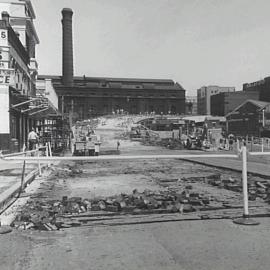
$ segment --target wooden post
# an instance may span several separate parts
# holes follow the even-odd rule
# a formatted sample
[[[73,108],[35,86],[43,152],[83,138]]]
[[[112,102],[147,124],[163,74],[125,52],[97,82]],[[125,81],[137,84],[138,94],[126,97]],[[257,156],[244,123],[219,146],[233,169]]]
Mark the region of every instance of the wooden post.
[[[39,176],[41,176],[41,168],[40,161],[39,156],[40,158],[39,149],[37,149],[37,154],[38,164]]]
[[[46,155],[47,159],[49,155],[48,144],[49,143],[46,143]],[[48,161],[48,167],[50,167],[50,161]]]

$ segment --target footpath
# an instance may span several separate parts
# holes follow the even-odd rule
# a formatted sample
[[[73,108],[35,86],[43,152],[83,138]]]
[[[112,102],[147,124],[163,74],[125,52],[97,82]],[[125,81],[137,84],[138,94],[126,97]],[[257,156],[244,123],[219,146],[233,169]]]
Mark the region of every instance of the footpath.
[[[189,161],[204,165],[218,168],[222,169],[226,169],[239,172],[242,172],[242,161],[240,157],[238,159],[236,158],[230,158],[232,159],[226,158],[184,158],[183,160]],[[247,169],[248,173],[257,176],[264,178],[270,178],[270,168],[269,163],[263,163],[251,161],[248,160],[247,165]]]
[[[0,209],[2,210],[16,194],[18,194],[23,184],[24,187],[33,181],[38,174],[39,174],[38,165],[37,163],[26,163],[24,177],[22,183],[23,161],[6,161],[0,159]],[[42,169],[42,164],[41,167]]]

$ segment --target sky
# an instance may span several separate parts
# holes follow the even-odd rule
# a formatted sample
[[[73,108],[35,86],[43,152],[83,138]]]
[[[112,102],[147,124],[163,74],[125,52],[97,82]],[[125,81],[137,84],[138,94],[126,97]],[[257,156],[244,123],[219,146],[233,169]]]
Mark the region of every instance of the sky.
[[[172,79],[180,83],[187,91],[186,95],[195,95],[198,88],[205,85],[235,86],[237,90],[242,90],[242,84],[259,80],[270,75],[270,0],[121,0],[32,0],[36,15],[35,26],[41,42],[37,47],[37,58],[39,65],[39,74],[62,75],[62,40],[61,9],[67,7],[72,8],[74,13],[73,18],[74,74],[80,76],[88,76],[138,78],[149,78]]]

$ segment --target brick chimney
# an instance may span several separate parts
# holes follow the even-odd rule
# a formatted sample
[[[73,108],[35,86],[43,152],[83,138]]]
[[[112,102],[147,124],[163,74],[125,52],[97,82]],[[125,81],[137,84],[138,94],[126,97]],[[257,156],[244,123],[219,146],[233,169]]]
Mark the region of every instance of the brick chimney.
[[[73,47],[72,26],[72,19],[73,11],[69,8],[64,8],[62,11],[62,21],[63,33],[62,64],[62,83],[66,86],[72,86],[73,84]]]

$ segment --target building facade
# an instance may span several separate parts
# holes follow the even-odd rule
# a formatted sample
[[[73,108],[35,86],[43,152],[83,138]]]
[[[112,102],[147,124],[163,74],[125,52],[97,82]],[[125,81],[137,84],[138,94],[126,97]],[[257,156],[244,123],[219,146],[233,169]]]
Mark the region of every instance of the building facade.
[[[235,87],[229,87],[211,86],[204,86],[197,90],[197,102],[198,114],[201,115],[210,115],[211,113],[211,96],[224,92],[235,92]]]
[[[248,92],[254,91],[258,92],[260,101],[270,102],[270,77],[267,77],[261,80],[250,83],[247,83],[243,84],[243,91]]]
[[[38,66],[35,57],[35,47],[39,40],[34,25],[35,14],[30,1],[22,1],[17,0],[10,1],[6,0],[0,2],[0,12],[2,16],[2,20],[0,20],[0,115],[1,119],[0,132],[0,149],[5,152],[16,151],[22,148],[27,139],[27,134],[30,127],[34,125],[33,106],[38,105],[31,102],[35,95],[35,84]]]
[[[197,115],[197,97],[195,96],[186,96],[186,103],[185,114],[190,115]]]
[[[50,80],[57,94],[59,111],[65,116],[72,114],[75,118],[80,120],[102,115],[111,114],[120,111],[132,114],[148,113],[165,114],[184,114],[185,110],[185,90],[177,83],[171,80],[129,79],[103,78],[81,77],[74,77],[72,86],[65,86],[62,82],[62,77],[58,76],[38,76],[38,82],[43,81]]]
[[[238,91],[234,92],[226,92],[221,93],[211,96],[211,115],[216,116],[225,116],[229,113],[233,111],[234,109],[245,101],[249,99],[258,100],[259,96],[258,92],[250,91]]]
[[[237,136],[254,136],[259,137],[261,136],[266,137],[270,137],[270,103],[254,100],[247,100],[240,105],[236,108],[230,113],[226,116],[227,124],[227,130],[229,134],[233,134]]]

